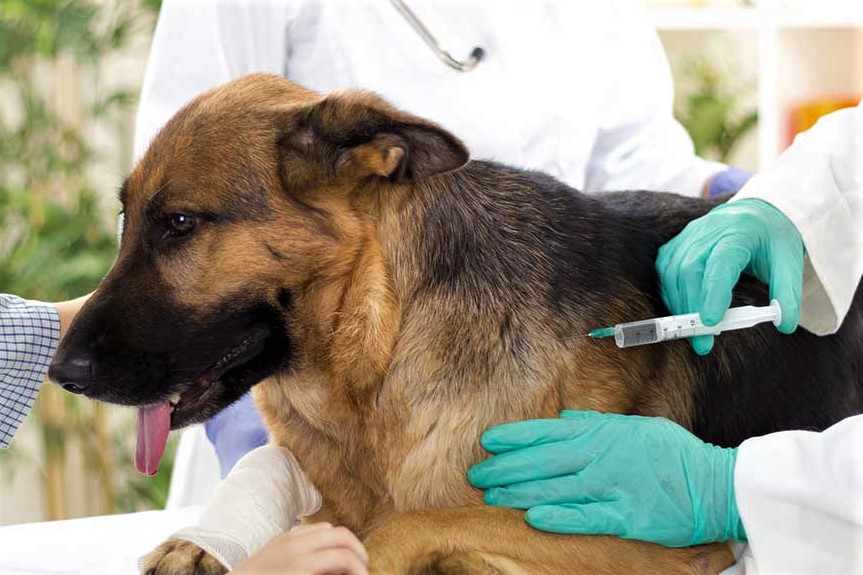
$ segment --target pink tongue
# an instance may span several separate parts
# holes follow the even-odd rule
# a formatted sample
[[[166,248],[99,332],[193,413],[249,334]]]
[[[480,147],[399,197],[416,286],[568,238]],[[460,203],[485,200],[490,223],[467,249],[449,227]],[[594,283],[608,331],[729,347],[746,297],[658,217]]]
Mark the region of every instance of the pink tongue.
[[[139,409],[138,420],[138,429],[136,455],[136,468],[140,473],[150,476],[155,475],[161,458],[165,449],[170,428],[170,422],[171,408],[168,402],[163,403]]]

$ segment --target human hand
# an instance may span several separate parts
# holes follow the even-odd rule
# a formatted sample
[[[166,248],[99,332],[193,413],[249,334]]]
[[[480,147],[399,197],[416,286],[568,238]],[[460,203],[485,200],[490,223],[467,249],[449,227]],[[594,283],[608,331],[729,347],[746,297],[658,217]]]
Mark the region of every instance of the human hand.
[[[733,288],[744,270],[770,286],[770,298],[778,301],[782,310],[782,319],[778,328],[781,333],[792,333],[798,325],[802,286],[804,251],[801,235],[793,223],[781,212],[768,203],[758,199],[746,199],[718,206],[705,215],[689,223],[683,231],[660,249],[656,264],[663,300],[672,314],[699,313],[704,324],[710,327],[720,322],[731,304]],[[714,339],[712,335],[691,338],[692,347],[700,355],[706,355],[712,348]]]
[[[327,523],[317,523],[296,528],[275,537],[245,562],[232,572],[236,575],[368,575],[367,567],[368,556],[364,547],[354,534],[344,527],[334,527]]]
[[[734,474],[736,450],[717,447],[703,442],[683,428],[666,419],[565,410],[559,419],[533,420],[502,425],[490,429],[482,435],[482,447],[496,455],[469,469],[468,478],[475,487],[488,489],[483,497],[488,504],[528,510],[525,520],[534,528],[558,533],[614,535],[679,547],[733,539],[746,540],[735,501]]]

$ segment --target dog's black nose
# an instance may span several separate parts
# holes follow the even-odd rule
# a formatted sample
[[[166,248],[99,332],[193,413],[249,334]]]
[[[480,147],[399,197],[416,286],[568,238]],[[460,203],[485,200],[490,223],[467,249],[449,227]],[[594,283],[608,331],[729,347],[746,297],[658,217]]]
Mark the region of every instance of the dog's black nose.
[[[49,369],[49,378],[67,391],[78,394],[83,393],[90,385],[92,381],[92,364],[90,358],[86,357],[72,357],[61,361],[53,363]]]

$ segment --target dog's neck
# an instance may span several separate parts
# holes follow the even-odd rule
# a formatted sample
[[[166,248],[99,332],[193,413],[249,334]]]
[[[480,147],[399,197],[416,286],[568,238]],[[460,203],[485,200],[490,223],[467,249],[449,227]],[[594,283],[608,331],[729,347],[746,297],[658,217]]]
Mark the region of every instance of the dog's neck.
[[[473,162],[459,171],[418,182],[382,187],[369,203],[351,211],[362,215],[352,225],[351,256],[343,260],[338,292],[330,297],[327,325],[320,338],[326,341],[326,354],[319,354],[336,384],[352,395],[373,395],[389,372],[393,357],[410,357],[413,365],[421,354],[429,365],[435,352],[443,365],[456,366],[467,359],[459,353],[478,354],[524,366],[532,362],[541,347],[569,348],[572,339],[606,322],[651,316],[645,297],[632,287],[632,250],[613,235],[603,236],[603,226],[612,215],[591,199],[549,178],[485,162]],[[482,373],[472,378],[467,370],[459,383],[463,387],[488,380]],[[616,285],[601,284],[593,276],[616,279]],[[602,245],[604,259],[595,250]]]
[[[363,248],[358,251],[352,272],[345,283],[335,325],[330,339],[331,365],[334,380],[350,386],[352,394],[362,394],[375,388],[387,370],[396,338],[398,334],[401,315],[400,299],[396,293],[384,254],[373,237],[366,237]]]
[[[481,350],[484,346],[511,349],[513,354],[528,352],[518,348],[525,333],[537,333],[550,296],[547,292],[556,274],[553,254],[539,250],[540,240],[557,241],[546,217],[525,195],[535,193],[514,171],[480,162],[457,172],[414,183],[384,187],[361,211],[367,219],[355,227],[356,234],[350,242],[357,247],[344,278],[329,342],[330,371],[354,393],[375,390],[387,373],[399,338],[429,347],[458,345],[459,337],[469,332],[458,327],[470,323],[470,336],[489,333],[489,342],[473,342]],[[583,332],[590,323],[576,300],[570,298],[561,309],[560,325],[542,328],[542,332],[564,329],[563,338]],[[411,318],[423,317],[430,325],[420,325]],[[445,341],[445,334],[452,334],[451,342]],[[412,313],[421,306],[422,313]],[[492,341],[498,337],[508,341]]]

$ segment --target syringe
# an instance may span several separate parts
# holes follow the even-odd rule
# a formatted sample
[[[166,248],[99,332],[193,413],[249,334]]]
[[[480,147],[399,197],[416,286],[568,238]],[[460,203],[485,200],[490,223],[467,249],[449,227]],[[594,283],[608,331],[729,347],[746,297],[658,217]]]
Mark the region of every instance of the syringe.
[[[597,339],[613,336],[618,347],[623,348],[703,335],[717,335],[724,331],[748,328],[770,320],[776,327],[781,323],[782,313],[778,300],[773,299],[769,306],[760,307],[754,306],[745,306],[729,309],[719,324],[709,327],[703,324],[698,313],[686,314],[618,324],[611,327],[602,328],[589,332],[589,337]]]

